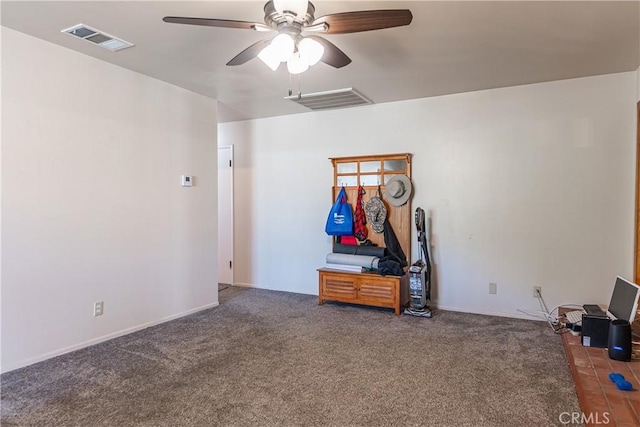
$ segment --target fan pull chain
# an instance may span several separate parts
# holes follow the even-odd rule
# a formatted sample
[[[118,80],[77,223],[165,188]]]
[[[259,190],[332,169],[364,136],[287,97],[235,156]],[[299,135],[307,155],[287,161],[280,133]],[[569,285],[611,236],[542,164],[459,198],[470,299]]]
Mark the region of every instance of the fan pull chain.
[[[301,94],[302,96],[301,89],[301,75],[299,74],[297,75],[298,83],[298,88],[297,95],[298,99],[301,99]],[[288,95],[292,97],[293,92],[292,83],[292,76],[293,76],[290,72],[289,77],[289,84]]]

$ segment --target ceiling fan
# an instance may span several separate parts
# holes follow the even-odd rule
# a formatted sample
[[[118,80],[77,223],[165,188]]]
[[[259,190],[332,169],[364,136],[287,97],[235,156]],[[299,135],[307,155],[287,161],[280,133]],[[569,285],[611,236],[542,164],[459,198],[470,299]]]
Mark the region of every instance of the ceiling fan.
[[[250,46],[231,59],[226,65],[231,66],[241,65],[256,57],[260,59],[275,72],[281,62],[286,62],[290,74],[300,74],[319,61],[336,68],[341,68],[351,63],[351,59],[334,44],[316,34],[343,34],[368,31],[408,25],[413,21],[411,11],[405,9],[383,10],[371,10],[337,13],[315,18],[315,6],[307,0],[270,0],[264,6],[264,23],[210,18],[197,18],[168,16],[163,18],[164,22],[171,23],[252,30],[278,33],[275,37],[263,39]]]

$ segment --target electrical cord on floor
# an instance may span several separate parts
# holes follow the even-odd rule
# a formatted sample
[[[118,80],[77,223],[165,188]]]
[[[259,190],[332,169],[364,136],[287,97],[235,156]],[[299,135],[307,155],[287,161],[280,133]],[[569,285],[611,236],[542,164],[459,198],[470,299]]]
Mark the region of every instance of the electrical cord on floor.
[[[538,314],[532,314],[526,310],[518,309],[518,311],[527,315],[533,317],[543,318],[550,326],[555,334],[563,334],[571,331],[560,321],[560,315],[553,315],[553,313],[562,307],[577,307],[582,308],[582,305],[570,303],[566,304],[562,304],[555,306],[552,310],[548,311],[547,307],[543,299],[541,294],[539,292],[538,297],[541,308],[541,310],[537,310],[533,312]]]
[[[229,288],[231,286],[229,285],[226,286],[222,288],[219,287],[218,291],[221,292],[219,291],[223,291]]]
[[[552,323],[557,321],[557,318],[541,310],[529,311],[521,309],[516,310],[531,317],[536,317],[542,320],[547,321],[551,321]]]
[[[565,324],[561,323],[558,328],[554,329],[554,333],[557,334],[564,334],[569,333],[572,331],[568,328],[567,328]]]
[[[570,332],[565,323],[559,321],[558,316],[553,316],[551,313],[555,310],[559,309],[560,306],[556,307],[550,312],[549,312],[545,302],[540,292],[538,292],[538,296],[541,306],[546,314],[548,315],[548,322],[552,329],[555,334],[564,334]],[[554,319],[553,323],[550,319]]]
[[[559,322],[557,318],[543,311],[534,311],[538,314],[531,314],[533,313],[525,310],[518,309],[518,311],[527,315],[531,317],[537,317],[543,320],[547,321],[554,333],[555,334],[563,334],[569,332],[563,324]]]
[[[571,329],[566,327],[566,323],[560,321],[560,316],[558,312],[558,316],[554,316],[556,320],[557,328],[554,328],[554,333],[559,334],[570,333]],[[582,309],[582,305],[578,304],[568,303],[564,303],[566,304],[561,304],[553,308],[549,313],[550,316],[553,316],[552,313],[562,307],[568,307],[566,308],[574,307]]]

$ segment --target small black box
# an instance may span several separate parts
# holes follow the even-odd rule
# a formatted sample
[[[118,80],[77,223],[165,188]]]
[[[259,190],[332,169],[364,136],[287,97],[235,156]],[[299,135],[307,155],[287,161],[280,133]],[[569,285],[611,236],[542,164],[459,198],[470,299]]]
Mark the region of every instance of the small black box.
[[[581,336],[582,345],[588,347],[592,347],[607,348],[608,344],[608,338],[610,323],[610,319],[605,316],[583,314],[582,319],[582,338]]]

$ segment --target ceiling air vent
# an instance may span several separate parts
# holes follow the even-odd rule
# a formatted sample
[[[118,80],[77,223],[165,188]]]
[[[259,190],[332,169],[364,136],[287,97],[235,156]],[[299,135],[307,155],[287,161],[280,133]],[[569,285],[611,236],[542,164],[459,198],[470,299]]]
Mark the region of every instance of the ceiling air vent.
[[[312,110],[322,110],[343,108],[352,107],[363,105],[371,104],[373,103],[351,87],[345,89],[341,89],[329,91],[289,96],[284,98],[299,104]]]
[[[90,27],[83,24],[78,24],[64,30],[60,31],[112,51],[116,51],[133,46],[133,44]]]

